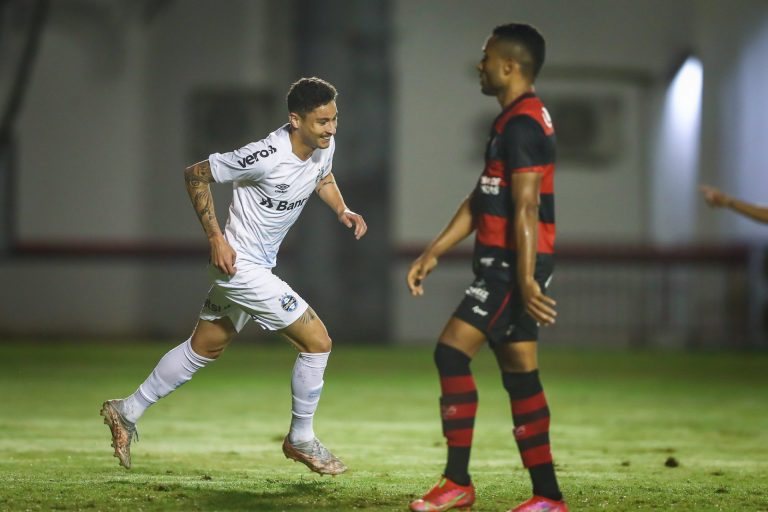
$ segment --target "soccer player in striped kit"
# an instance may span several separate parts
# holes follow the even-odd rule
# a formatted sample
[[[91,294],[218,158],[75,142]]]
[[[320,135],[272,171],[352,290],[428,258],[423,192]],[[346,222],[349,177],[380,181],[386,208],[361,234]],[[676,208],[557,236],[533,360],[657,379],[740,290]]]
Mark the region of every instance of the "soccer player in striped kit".
[[[475,231],[476,235],[473,262],[475,280],[440,335],[434,354],[441,386],[440,404],[443,430],[448,446],[447,465],[438,483],[421,498],[409,504],[412,511],[440,511],[471,506],[475,500],[475,491],[468,470],[478,395],[470,368],[472,358],[487,340],[497,357],[503,384],[510,397],[515,439],[524,465],[529,471],[535,496],[511,510],[516,511],[568,511],[555,476],[549,440],[549,411],[538,372],[537,351],[538,327],[555,323],[555,301],[544,293],[553,270],[555,228],[553,183],[555,155],[555,134],[549,114],[534,91],[534,82],[545,58],[545,41],[538,31],[529,25],[513,23],[496,27],[483,48],[483,60],[477,65],[483,94],[496,97],[503,109],[493,123],[485,154],[485,167],[472,193],[463,201],[449,224],[411,265],[406,280],[413,296],[424,295],[423,280],[436,266],[440,256]]]

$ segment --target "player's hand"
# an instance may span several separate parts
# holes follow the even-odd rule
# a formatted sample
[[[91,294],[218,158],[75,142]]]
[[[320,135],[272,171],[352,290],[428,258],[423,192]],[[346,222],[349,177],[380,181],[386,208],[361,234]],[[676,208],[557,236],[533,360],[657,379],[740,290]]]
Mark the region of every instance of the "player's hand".
[[[210,261],[219,271],[229,276],[234,276],[236,272],[235,264],[236,258],[236,253],[226,240],[222,235],[216,235],[210,239],[211,251]]]
[[[348,228],[354,228],[354,237],[359,240],[359,239],[367,233],[367,226],[362,216],[352,211],[347,208],[338,216],[338,220]]]
[[[539,325],[550,325],[554,324],[557,313],[554,308],[556,305],[556,301],[542,293],[540,286],[534,279],[530,279],[521,286],[521,294],[526,310],[536,321]]]
[[[725,207],[729,205],[730,197],[718,189],[714,187],[707,185],[701,185],[700,190],[706,202],[712,207]]]
[[[427,254],[423,254],[413,262],[410,267],[406,278],[407,284],[410,291],[413,296],[420,296],[424,294],[423,281],[430,272],[436,267],[438,262],[436,257]]]

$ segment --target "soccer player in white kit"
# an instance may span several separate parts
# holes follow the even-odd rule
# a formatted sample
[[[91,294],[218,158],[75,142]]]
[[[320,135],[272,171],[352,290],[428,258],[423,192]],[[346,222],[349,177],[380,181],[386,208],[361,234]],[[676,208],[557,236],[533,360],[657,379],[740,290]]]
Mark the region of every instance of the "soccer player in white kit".
[[[320,78],[303,78],[291,85],[287,98],[290,121],[263,139],[228,153],[213,153],[208,159],[188,167],[185,172],[186,188],[210,244],[210,273],[212,285],[191,337],[164,355],[147,379],[127,398],[104,401],[101,413],[111,432],[114,455],[124,467],[131,468],[130,442],[136,434],[136,423],[147,408],[192,378],[194,373],[217,358],[234,336],[251,318],[266,329],[282,333],[299,351],[292,373],[292,420],[283,444],[284,456],[303,463],[316,473],[336,475],[345,472],[346,466],[320,443],[313,432],[313,418],[323,386],[323,376],[331,348],[331,340],[323,323],[312,309],[290,286],[272,273],[280,243],[314,191],[333,210],[341,223],[353,230],[358,240],[368,231],[364,219],[347,208],[332,173],[332,162],[337,124],[336,88]],[[233,183],[233,196],[224,235],[216,218],[209,184],[214,183]]]

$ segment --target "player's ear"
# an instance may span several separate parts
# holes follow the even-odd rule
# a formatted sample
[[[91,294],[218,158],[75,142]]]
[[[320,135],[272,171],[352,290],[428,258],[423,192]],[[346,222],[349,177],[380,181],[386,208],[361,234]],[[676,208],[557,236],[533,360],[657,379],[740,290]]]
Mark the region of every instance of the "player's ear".
[[[300,117],[298,114],[294,113],[289,113],[289,121],[292,129],[298,129],[300,124]]]
[[[506,58],[504,62],[503,70],[505,74],[509,75],[516,71],[520,73],[520,66],[518,62],[512,58]]]

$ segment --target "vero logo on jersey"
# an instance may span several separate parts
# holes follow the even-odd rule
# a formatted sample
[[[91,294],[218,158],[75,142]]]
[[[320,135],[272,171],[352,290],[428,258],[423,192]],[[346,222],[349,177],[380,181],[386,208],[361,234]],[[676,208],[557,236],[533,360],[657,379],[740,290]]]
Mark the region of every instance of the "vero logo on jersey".
[[[292,210],[301,206],[309,199],[309,196],[304,198],[297,201],[291,202],[282,200],[280,201],[274,201],[268,197],[262,198],[260,205],[265,207],[269,209],[273,209],[277,211],[287,211]]]
[[[276,152],[276,148],[271,145],[269,145],[267,149],[263,149],[255,152],[242,159],[237,160],[238,164],[243,168],[246,168],[247,165],[252,165],[260,160],[258,158],[265,158]]]

